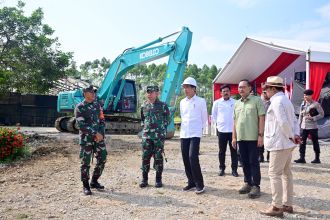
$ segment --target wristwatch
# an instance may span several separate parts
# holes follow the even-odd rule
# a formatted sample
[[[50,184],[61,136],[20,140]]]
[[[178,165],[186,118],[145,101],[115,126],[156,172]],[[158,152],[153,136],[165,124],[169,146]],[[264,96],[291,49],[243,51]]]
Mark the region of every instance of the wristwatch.
[[[263,133],[258,133],[258,136],[263,137]]]

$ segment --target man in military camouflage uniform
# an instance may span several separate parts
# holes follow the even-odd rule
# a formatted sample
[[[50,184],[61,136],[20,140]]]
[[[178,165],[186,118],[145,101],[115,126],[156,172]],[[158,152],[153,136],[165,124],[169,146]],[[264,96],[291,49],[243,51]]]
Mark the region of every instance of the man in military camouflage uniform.
[[[77,105],[75,109],[75,115],[77,124],[79,128],[80,140],[80,149],[81,171],[81,180],[83,183],[83,191],[85,195],[92,195],[90,188],[103,189],[105,188],[97,181],[101,175],[105,165],[106,161],[107,153],[105,144],[104,140],[105,134],[105,122],[103,113],[101,105],[96,101],[93,86],[91,86],[84,89],[83,90],[85,100]],[[89,185],[89,174],[91,158],[95,155],[97,161],[94,170],[91,182]]]
[[[162,187],[163,158],[164,146],[164,141],[166,137],[166,132],[167,126],[170,121],[170,113],[166,103],[162,102],[158,99],[159,91],[158,86],[147,86],[147,100],[141,108],[141,120],[143,128],[142,133],[142,146],[143,150],[142,159],[142,172],[143,178],[140,187],[143,188],[148,185],[148,173],[150,169],[150,160],[153,155],[154,158],[154,168],[156,171],[156,178],[155,187]]]

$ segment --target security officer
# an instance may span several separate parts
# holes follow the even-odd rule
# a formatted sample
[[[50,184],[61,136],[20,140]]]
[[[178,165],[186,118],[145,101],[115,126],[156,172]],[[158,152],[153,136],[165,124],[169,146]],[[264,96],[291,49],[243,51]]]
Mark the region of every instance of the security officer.
[[[80,149],[81,171],[81,180],[83,183],[83,193],[86,195],[92,195],[90,188],[103,189],[105,188],[97,181],[101,175],[105,165],[106,161],[107,153],[104,139],[105,135],[105,121],[102,109],[100,103],[96,101],[95,96],[95,92],[93,86],[88,87],[83,89],[84,100],[76,106],[75,111],[75,115],[77,124],[79,128],[80,140]],[[94,153],[97,161],[90,184],[89,183],[90,175],[89,177],[90,163],[91,159]]]
[[[147,86],[146,102],[142,105],[141,110],[141,121],[143,129],[142,132],[142,151],[143,149],[142,158],[142,173],[143,179],[139,186],[142,188],[146,187],[148,184],[148,173],[150,169],[150,160],[153,155],[154,158],[154,168],[156,171],[156,178],[155,187],[162,187],[163,158],[164,147],[164,143],[166,136],[166,131],[167,127],[170,122],[170,113],[168,107],[166,103],[162,102],[158,99],[159,91],[158,86]]]
[[[321,163],[320,158],[320,150],[318,138],[318,131],[317,120],[324,118],[324,111],[319,103],[313,100],[312,96],[314,93],[312,89],[308,89],[304,91],[304,100],[300,107],[299,123],[301,130],[301,134],[302,142],[300,145],[299,150],[300,154],[300,158],[293,161],[296,163],[306,163],[305,156],[306,146],[306,142],[309,135],[310,135],[313,144],[313,148],[315,153],[315,159],[310,163]]]

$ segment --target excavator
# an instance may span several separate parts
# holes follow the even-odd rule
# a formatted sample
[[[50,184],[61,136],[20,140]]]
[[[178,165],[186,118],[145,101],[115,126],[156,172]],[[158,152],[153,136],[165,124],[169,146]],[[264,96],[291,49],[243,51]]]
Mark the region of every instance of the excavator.
[[[167,129],[167,138],[172,138],[175,132],[174,119],[175,106],[177,98],[180,93],[185,69],[187,64],[189,51],[192,39],[192,33],[187,27],[183,27],[182,30],[157,39],[151,42],[136,48],[128,48],[113,61],[108,70],[100,86],[96,92],[96,97],[102,104],[106,119],[106,132],[120,134],[137,134],[142,130],[139,118],[123,116],[121,113],[133,113],[137,111],[137,96],[135,80],[125,79],[125,76],[134,66],[147,63],[167,56],[169,57],[161,92],[160,99],[168,105],[171,113],[171,122]],[[76,90],[59,92],[57,102],[57,111],[61,113],[73,113],[76,105],[84,100],[83,93],[81,88],[77,88]],[[64,132],[70,132],[77,133],[78,129],[74,116],[65,116],[58,118],[55,122],[55,126],[57,130]],[[177,40],[159,44],[165,39],[175,35],[180,35],[175,39]]]

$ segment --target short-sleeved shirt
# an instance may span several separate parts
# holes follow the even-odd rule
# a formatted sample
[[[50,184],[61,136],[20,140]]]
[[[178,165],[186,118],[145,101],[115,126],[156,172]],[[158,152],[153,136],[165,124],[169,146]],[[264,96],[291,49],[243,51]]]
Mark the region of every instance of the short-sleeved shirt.
[[[236,125],[236,137],[237,141],[254,141],[258,140],[259,115],[260,116],[265,115],[265,109],[262,100],[258,97],[253,95],[249,95],[244,101],[241,99],[236,101],[234,109],[234,118]]]

